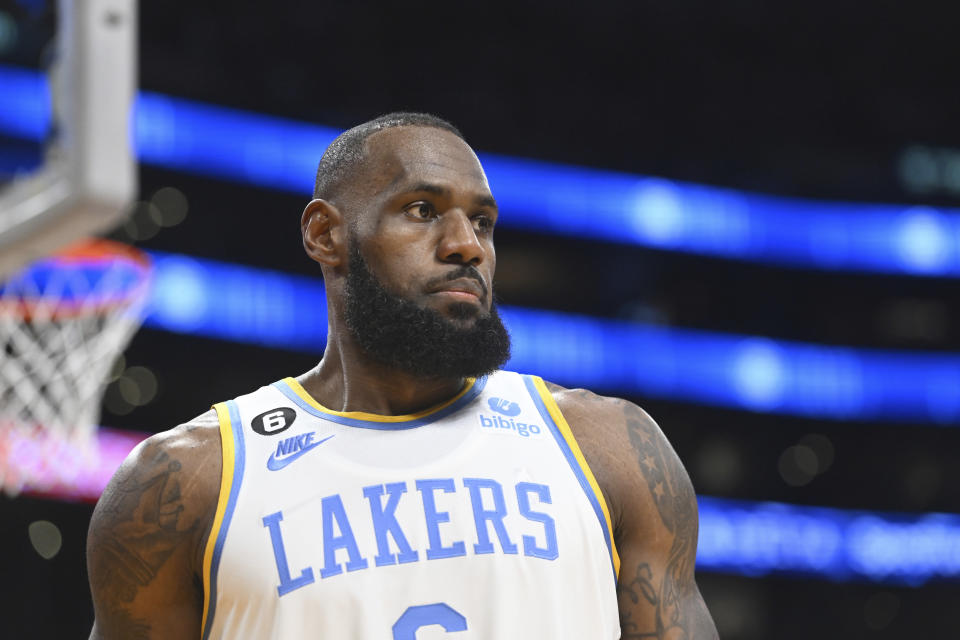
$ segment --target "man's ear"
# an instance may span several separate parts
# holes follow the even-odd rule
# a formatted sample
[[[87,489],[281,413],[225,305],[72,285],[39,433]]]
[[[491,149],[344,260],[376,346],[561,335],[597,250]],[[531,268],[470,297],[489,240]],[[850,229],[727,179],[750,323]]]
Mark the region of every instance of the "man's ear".
[[[346,254],[346,231],[345,222],[342,215],[336,207],[326,200],[320,199],[314,199],[306,205],[301,218],[301,229],[304,247],[308,256],[318,263],[332,267],[340,266],[344,262]]]

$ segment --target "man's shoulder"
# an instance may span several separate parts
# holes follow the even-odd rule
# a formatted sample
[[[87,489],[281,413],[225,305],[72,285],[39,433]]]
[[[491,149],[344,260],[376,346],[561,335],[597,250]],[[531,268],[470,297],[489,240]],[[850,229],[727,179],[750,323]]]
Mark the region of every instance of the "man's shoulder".
[[[543,381],[576,436],[587,430],[594,432],[600,431],[608,437],[617,434],[629,436],[629,427],[660,430],[653,419],[641,408],[632,402],[618,397],[605,396],[583,388],[566,388],[548,381]]]
[[[668,476],[686,494],[692,495],[688,479],[680,461],[661,429],[649,414],[634,403],[624,399],[600,395],[585,389],[569,389],[550,383],[546,383],[606,496],[618,514],[624,513],[626,504],[635,502],[633,496],[639,495],[643,486],[653,487]]]
[[[214,510],[218,499],[222,461],[218,418],[214,410],[210,410],[176,427],[150,436],[134,448],[109,482],[99,502],[93,524],[108,524],[148,503],[156,503],[159,527],[194,531],[203,529]]]
[[[176,461],[181,470],[192,471],[199,473],[209,469],[210,458],[220,458],[220,424],[216,412],[212,409],[171,429],[154,434],[143,441],[131,453],[124,465],[128,467],[133,466],[153,466],[159,460],[167,460]]]
[[[548,381],[544,381],[582,451],[601,484],[612,489],[613,485],[619,484],[612,474],[615,470],[624,468],[621,459],[631,446],[625,417],[636,412],[646,416],[642,409],[624,399],[597,394],[591,390],[580,388],[566,388]]]

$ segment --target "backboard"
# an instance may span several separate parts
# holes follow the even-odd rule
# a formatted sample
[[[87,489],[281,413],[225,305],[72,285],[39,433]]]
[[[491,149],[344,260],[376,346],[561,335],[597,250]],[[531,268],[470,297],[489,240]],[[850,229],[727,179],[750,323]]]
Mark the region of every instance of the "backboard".
[[[83,237],[107,231],[122,220],[137,189],[136,165],[132,140],[132,111],[136,82],[136,0],[58,0],[53,61],[49,70],[49,112],[37,115],[48,120],[42,166],[27,175],[21,175],[0,190],[0,280],[19,267]]]

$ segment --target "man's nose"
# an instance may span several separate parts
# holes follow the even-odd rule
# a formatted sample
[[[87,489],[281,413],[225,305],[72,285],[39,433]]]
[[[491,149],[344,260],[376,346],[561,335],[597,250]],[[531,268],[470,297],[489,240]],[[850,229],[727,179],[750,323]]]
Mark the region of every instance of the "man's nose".
[[[484,260],[485,250],[479,239],[471,221],[465,213],[459,210],[446,212],[442,217],[441,236],[438,246],[438,258],[444,262],[454,262],[476,266]]]

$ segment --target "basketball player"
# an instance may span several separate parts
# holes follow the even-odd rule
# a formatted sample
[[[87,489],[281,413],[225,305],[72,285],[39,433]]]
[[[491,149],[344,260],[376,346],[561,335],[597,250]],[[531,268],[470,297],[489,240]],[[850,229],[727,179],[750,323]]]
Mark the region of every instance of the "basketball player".
[[[562,388],[533,376],[499,370],[509,355],[509,339],[493,304],[495,202],[477,157],[452,124],[425,114],[389,114],[343,133],[327,150],[320,163],[314,197],[301,215],[305,252],[320,265],[327,291],[328,340],[323,360],[309,372],[262,387],[141,444],[116,473],[94,511],[88,539],[88,563],[96,616],[91,639],[242,638],[436,640],[714,638],[718,635],[693,578],[698,526],[696,499],[684,467],[653,420],[630,402]]]

